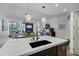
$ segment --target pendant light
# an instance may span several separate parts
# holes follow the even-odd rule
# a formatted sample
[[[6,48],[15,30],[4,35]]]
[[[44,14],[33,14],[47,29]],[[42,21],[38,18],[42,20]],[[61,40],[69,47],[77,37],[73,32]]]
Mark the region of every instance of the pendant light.
[[[46,19],[43,15],[42,19],[42,23],[45,24],[46,23]],[[43,6],[42,6],[43,10],[47,7]]]
[[[31,21],[31,15],[30,14],[26,14],[25,17],[28,23],[29,22]]]
[[[42,17],[42,22],[43,24],[46,23],[46,18],[44,17]]]
[[[42,19],[43,26],[45,29],[45,24],[47,20],[46,21],[46,17],[43,16]],[[41,7],[44,9],[47,7],[43,6]]]
[[[25,13],[25,17],[28,23],[29,22],[30,22],[32,17],[31,16],[31,15],[28,10],[31,10],[29,8],[29,4],[28,2],[27,13]]]

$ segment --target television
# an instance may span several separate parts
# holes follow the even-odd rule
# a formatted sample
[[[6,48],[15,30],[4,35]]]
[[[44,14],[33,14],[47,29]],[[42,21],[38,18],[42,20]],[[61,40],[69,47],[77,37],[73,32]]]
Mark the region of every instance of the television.
[[[33,23],[25,23],[25,31],[28,32],[33,32]]]
[[[33,27],[31,25],[27,25],[27,28],[30,29]]]

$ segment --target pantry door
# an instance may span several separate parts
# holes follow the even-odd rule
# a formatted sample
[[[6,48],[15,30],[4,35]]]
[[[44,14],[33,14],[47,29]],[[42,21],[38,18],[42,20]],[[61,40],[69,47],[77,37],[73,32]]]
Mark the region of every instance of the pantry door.
[[[77,12],[74,12],[73,19],[73,25],[74,23],[73,28],[73,53],[77,55],[79,55],[79,11],[75,11]]]

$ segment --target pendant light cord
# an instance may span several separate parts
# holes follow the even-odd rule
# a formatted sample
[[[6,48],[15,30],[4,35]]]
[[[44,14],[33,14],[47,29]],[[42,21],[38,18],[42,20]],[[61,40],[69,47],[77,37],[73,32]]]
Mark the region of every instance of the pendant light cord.
[[[29,4],[29,0],[28,0],[27,9],[27,15],[29,12],[29,7],[30,9],[29,5],[30,6]]]
[[[45,11],[45,7],[46,9],[45,4],[44,0],[43,1],[42,10]],[[45,16],[43,12],[43,18]]]

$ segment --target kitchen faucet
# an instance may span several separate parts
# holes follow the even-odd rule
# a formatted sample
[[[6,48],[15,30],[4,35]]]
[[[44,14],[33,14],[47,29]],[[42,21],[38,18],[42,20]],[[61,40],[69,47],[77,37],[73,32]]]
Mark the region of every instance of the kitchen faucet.
[[[38,30],[37,29],[39,28],[36,28],[36,39],[38,42],[39,37],[38,39]]]

